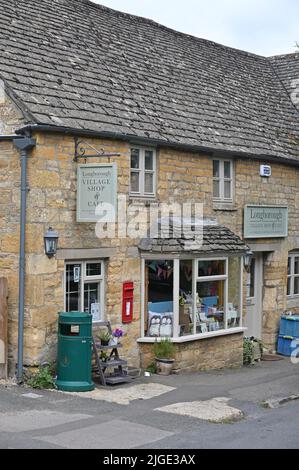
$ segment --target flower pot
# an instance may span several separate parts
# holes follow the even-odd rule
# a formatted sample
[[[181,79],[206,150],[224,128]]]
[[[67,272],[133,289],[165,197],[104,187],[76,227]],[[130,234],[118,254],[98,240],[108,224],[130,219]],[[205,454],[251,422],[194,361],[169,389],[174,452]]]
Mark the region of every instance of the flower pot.
[[[167,376],[171,374],[175,360],[174,359],[170,359],[156,358],[157,372],[158,376],[159,375]]]
[[[118,338],[115,337],[111,339],[109,343],[110,346],[117,346],[118,342]]]

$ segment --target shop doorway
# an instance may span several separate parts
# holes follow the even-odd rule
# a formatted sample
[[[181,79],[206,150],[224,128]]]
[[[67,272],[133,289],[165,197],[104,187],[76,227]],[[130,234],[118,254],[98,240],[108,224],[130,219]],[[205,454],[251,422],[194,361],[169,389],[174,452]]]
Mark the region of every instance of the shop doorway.
[[[263,253],[254,253],[251,265],[250,272],[248,275],[247,286],[247,301],[246,316],[244,322],[244,326],[248,328],[245,336],[253,336],[262,339],[262,304],[263,282]]]

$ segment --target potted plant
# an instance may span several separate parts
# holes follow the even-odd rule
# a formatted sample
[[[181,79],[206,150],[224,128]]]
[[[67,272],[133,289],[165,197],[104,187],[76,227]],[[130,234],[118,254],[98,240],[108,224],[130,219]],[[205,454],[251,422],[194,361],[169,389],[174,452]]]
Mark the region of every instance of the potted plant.
[[[103,330],[99,333],[98,338],[100,339],[102,347],[103,346],[108,346],[111,338],[111,334],[106,330]]]
[[[102,351],[101,352],[100,357],[100,361],[104,363],[108,362],[109,358],[108,354]]]
[[[120,338],[122,338],[124,335],[124,331],[122,329],[118,328],[116,328],[112,333],[112,337],[110,343],[112,345],[117,345]]]
[[[246,337],[245,339],[244,337],[243,350],[243,354],[244,364],[254,364],[257,360],[257,362],[261,360],[264,352],[264,347],[262,341],[257,338],[253,337]]]
[[[172,371],[175,360],[174,358],[176,349],[174,345],[169,338],[165,338],[158,342],[158,340],[154,345],[154,353],[156,361],[157,367],[157,373],[160,375],[166,375],[164,376],[170,375],[171,371]]]
[[[253,357],[254,361],[260,361],[262,358],[264,352],[264,348],[263,344],[261,340],[257,338],[252,338],[253,348]]]

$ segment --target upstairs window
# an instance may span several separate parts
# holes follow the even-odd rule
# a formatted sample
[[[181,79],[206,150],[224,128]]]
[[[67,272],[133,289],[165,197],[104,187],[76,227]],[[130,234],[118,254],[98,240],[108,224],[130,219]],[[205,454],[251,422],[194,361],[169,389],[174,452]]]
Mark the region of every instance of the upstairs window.
[[[233,198],[233,164],[231,160],[226,160],[214,159],[213,162],[213,199],[216,201],[228,202],[232,202]]]
[[[131,165],[130,188],[130,194],[134,196],[149,197],[154,197],[156,192],[156,151],[152,149],[138,148],[135,147],[131,149]]]

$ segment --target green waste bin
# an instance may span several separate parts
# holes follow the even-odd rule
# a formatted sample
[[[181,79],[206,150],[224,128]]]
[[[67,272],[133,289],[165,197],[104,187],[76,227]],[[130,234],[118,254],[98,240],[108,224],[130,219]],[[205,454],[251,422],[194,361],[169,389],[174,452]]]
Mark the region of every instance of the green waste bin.
[[[63,312],[59,313],[58,330],[58,344],[57,367],[57,377],[56,384],[58,389],[64,391],[77,392],[81,392],[94,390],[95,386],[92,380],[92,315],[80,312],[73,312],[67,313]]]

